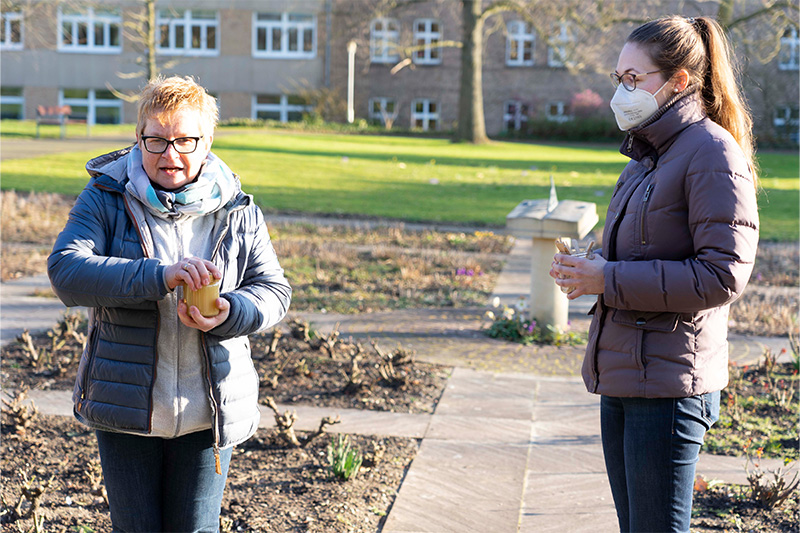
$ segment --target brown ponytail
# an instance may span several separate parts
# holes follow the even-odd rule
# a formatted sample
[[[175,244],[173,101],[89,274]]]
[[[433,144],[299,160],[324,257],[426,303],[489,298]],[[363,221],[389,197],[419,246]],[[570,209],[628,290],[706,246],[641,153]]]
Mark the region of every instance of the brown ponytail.
[[[642,45],[648,52],[655,65],[669,78],[683,68],[690,74],[690,84],[698,86],[708,117],[730,132],[741,148],[752,171],[754,180],[757,181],[757,171],[754,159],[754,144],[752,134],[752,117],[742,95],[731,60],[731,47],[722,29],[716,21],[708,17],[684,18],[677,15],[651,21],[633,31],[627,41]]]

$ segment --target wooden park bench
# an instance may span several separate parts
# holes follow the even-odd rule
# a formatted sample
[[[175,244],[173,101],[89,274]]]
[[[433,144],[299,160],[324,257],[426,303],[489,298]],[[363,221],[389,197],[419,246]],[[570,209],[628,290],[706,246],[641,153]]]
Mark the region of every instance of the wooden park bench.
[[[39,105],[36,110],[36,138],[40,138],[40,125],[60,125],[60,138],[63,139],[66,137],[66,124],[87,124],[87,138],[90,134],[90,127],[86,119],[72,119],[68,116],[72,113],[71,107],[67,105],[59,106],[43,106]]]

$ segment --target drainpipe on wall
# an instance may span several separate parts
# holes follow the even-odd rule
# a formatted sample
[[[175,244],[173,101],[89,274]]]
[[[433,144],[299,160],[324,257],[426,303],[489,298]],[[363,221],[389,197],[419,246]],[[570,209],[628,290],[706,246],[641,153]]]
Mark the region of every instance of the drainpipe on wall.
[[[325,87],[330,87],[331,79],[330,81],[331,57],[331,42],[332,20],[332,0],[325,0],[326,26],[326,36],[324,70],[324,79],[323,83]]]

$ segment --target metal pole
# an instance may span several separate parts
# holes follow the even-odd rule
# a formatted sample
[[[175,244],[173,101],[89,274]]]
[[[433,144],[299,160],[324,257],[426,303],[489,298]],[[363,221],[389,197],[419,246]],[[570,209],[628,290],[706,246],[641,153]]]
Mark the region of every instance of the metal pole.
[[[354,68],[355,56],[357,45],[355,41],[350,41],[347,46],[348,56],[348,77],[347,100],[347,119],[348,123],[353,123],[355,118],[354,111]]]

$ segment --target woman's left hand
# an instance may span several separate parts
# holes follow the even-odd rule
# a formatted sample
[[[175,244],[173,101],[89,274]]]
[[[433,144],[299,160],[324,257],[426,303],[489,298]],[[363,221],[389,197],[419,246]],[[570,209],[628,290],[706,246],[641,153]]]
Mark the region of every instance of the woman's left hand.
[[[602,256],[595,254],[593,259],[589,259],[556,253],[549,274],[555,278],[555,283],[562,287],[569,287],[573,289],[566,297],[571,300],[584,295],[603,294],[605,285],[604,276],[604,267],[607,262]]]
[[[215,305],[220,311],[217,316],[209,317],[204,317],[196,306],[192,306],[189,308],[185,302],[181,300],[178,304],[178,316],[182,323],[186,326],[206,332],[218,326],[228,318],[230,311],[230,304],[225,298],[216,298]]]

